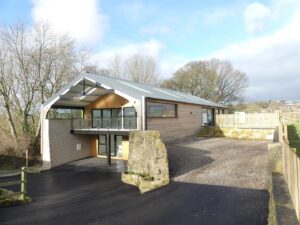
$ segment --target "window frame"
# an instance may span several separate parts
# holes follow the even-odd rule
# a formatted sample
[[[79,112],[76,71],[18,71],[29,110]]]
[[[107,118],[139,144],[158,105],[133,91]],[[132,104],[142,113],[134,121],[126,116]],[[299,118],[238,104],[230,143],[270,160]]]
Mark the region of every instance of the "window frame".
[[[91,116],[91,120],[92,128],[99,128],[96,126],[94,126],[94,119],[101,119],[103,124],[103,119],[106,118],[110,118],[110,125],[112,125],[112,118],[120,118],[122,121],[122,108],[118,108],[120,107],[116,108],[108,108],[92,109]],[[121,115],[117,117],[113,117],[112,115],[112,111],[114,110],[120,110],[121,114]],[[108,117],[104,117],[103,114],[103,110],[108,110],[110,112],[110,116]],[[94,117],[93,114],[94,116],[94,111],[100,111],[100,116],[98,117]],[[101,126],[99,127],[102,129],[104,129]]]
[[[51,120],[66,120],[79,119],[83,119],[84,117],[84,110],[83,108],[79,108],[65,107],[57,107],[53,108],[50,108],[47,113],[46,115],[46,119]],[[62,118],[55,118],[57,117],[51,118],[50,119],[49,114],[51,114],[50,110],[71,110],[70,115],[71,115],[70,117]],[[81,116],[79,117],[73,117],[73,113],[72,111],[74,110],[80,110],[81,112]]]
[[[135,108],[133,107],[123,107],[122,110],[123,110],[122,114],[123,120],[123,128],[126,129],[137,129],[137,112]],[[135,119],[135,123],[134,125],[136,126],[128,128],[124,125],[126,125],[126,118],[133,118]],[[133,109],[135,113],[133,114],[135,115],[125,115],[125,110],[128,109]]]
[[[215,120],[216,112],[215,108],[208,107],[204,107],[203,109],[202,107],[201,119],[203,119],[203,115],[202,117],[203,111],[206,111],[207,119],[208,121],[208,111],[211,110],[212,114],[211,122],[209,123],[205,123],[204,125],[202,120],[201,122],[201,126],[204,127],[210,127],[215,126]]]
[[[175,103],[163,102],[147,101],[146,104],[146,117],[149,118],[178,118],[178,104]],[[150,103],[165,105],[170,105],[174,106],[175,114],[174,116],[153,116],[149,115],[148,104]]]

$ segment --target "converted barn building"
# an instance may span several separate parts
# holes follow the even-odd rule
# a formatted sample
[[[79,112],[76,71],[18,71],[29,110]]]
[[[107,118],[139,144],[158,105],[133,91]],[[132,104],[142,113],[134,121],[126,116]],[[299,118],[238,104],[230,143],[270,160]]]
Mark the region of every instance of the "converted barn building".
[[[43,162],[52,167],[83,158],[92,156],[97,157],[104,157],[109,154],[113,157],[123,159],[127,159],[128,151],[128,135],[131,130],[159,130],[163,141],[167,142],[193,135],[204,126],[214,126],[214,119],[216,114],[224,113],[226,107],[192,95],[158,87],[105,76],[88,73],[84,73],[71,81],[54,96],[42,105],[41,116],[41,150]]]

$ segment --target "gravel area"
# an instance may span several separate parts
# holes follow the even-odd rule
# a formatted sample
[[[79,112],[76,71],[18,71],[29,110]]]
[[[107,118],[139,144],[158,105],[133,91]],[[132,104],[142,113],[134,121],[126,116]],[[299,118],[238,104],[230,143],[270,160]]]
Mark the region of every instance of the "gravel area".
[[[201,138],[193,138],[180,143],[175,143],[167,145],[169,157],[170,168],[172,179],[175,181],[226,186],[235,187],[255,189],[267,189],[268,181],[268,160],[267,141],[257,141],[241,140],[222,138],[211,138],[207,139]]]

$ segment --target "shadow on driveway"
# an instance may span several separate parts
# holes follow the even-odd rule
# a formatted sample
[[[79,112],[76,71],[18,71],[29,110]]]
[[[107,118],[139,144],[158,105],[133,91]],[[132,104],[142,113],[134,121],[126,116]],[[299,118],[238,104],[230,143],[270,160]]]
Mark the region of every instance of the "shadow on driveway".
[[[0,225],[48,225],[52,224],[93,225],[99,224],[104,225],[134,224],[145,225],[174,225],[178,224],[199,225],[266,225],[268,209],[268,192],[264,190],[245,189],[229,187],[178,182],[173,182],[169,185],[145,194],[141,196],[135,187],[123,184],[120,180],[120,174],[95,171],[78,171],[61,167],[38,174],[30,174],[28,186],[29,195],[33,198],[33,203],[28,205],[0,209]]]
[[[198,148],[193,148],[184,146],[176,145],[169,145],[168,148],[168,156],[169,164],[170,176],[173,177],[182,175],[196,169],[200,169],[205,166],[212,163],[215,160],[207,155],[211,153],[209,151]]]

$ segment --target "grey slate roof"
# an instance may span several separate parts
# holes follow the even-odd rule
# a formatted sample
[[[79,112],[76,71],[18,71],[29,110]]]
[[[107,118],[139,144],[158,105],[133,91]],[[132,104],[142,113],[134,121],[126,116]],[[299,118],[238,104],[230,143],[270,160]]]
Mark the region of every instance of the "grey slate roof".
[[[147,98],[151,98],[155,99],[164,100],[174,101],[178,102],[195,104],[213,107],[227,108],[226,106],[209,101],[192,95],[172,90],[158,87],[158,86],[148,85],[144,84],[116,78],[100,75],[89,73],[83,73],[77,77],[72,81],[75,81],[81,78],[85,78],[93,80],[100,84],[108,86],[113,89],[117,90],[132,97],[136,99],[141,100],[143,96]],[[70,82],[67,86],[60,91],[56,96],[60,95],[64,91],[72,86]]]

